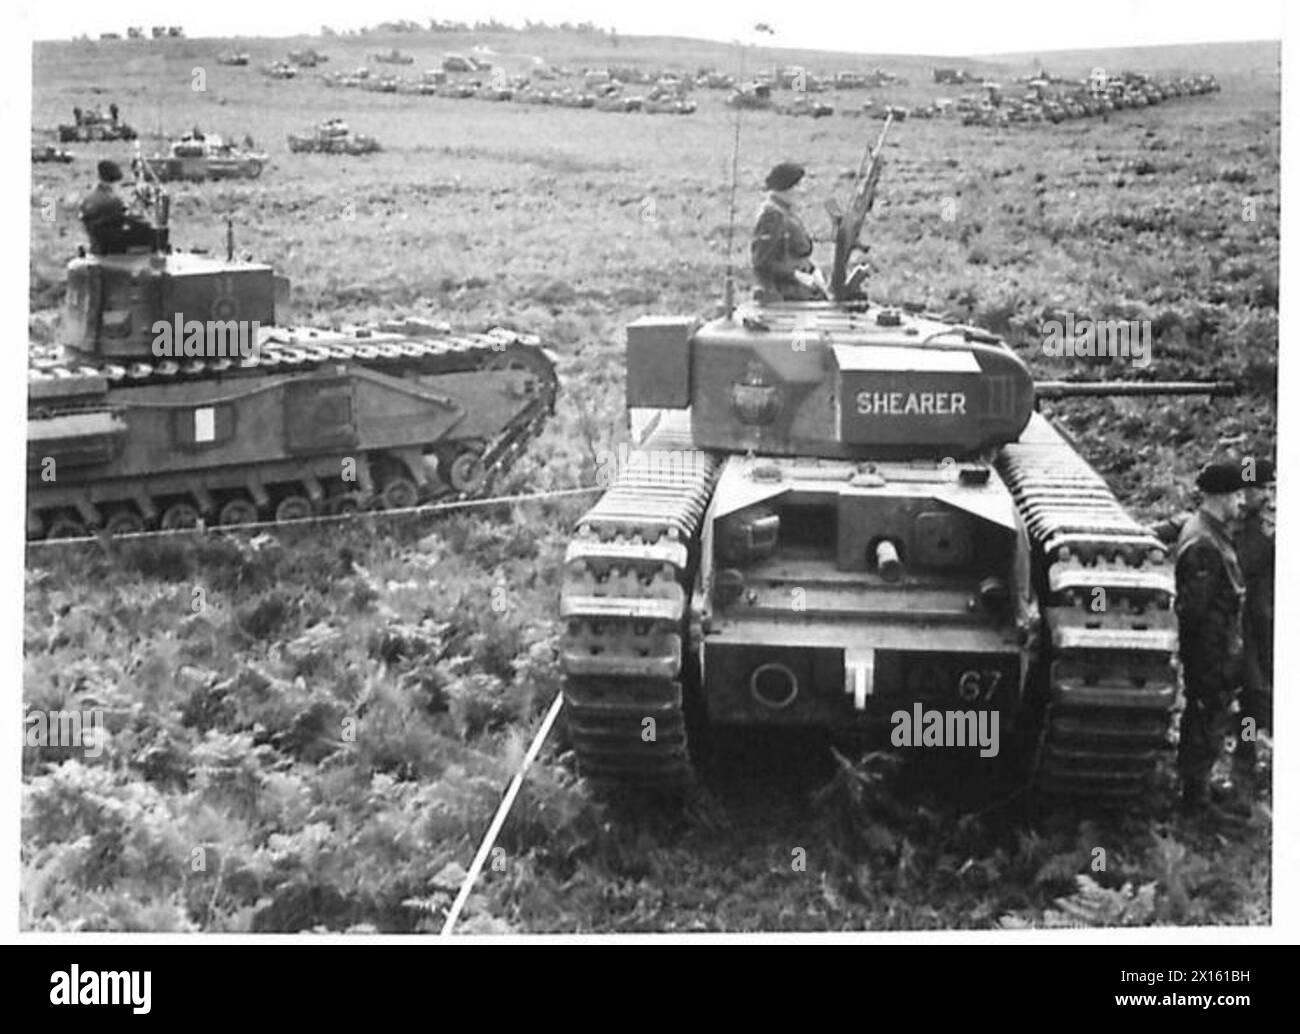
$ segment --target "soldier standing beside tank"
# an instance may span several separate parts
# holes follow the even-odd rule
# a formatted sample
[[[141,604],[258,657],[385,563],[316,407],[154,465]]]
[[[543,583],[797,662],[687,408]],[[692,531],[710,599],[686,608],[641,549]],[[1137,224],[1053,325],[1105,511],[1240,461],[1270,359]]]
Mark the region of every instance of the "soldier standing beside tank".
[[[1201,506],[1182,528],[1176,547],[1176,608],[1179,625],[1179,652],[1183,672],[1185,703],[1180,729],[1178,760],[1183,806],[1189,813],[1228,817],[1211,795],[1210,775],[1231,729],[1231,710],[1241,682],[1242,660],[1242,603],[1245,587],[1230,529],[1240,510],[1242,482],[1240,469],[1231,463],[1217,463],[1202,469],[1195,484],[1202,494]]]
[[[1239,719],[1242,723],[1234,756],[1234,766],[1238,779],[1253,785],[1256,770],[1257,754],[1255,735],[1260,728],[1272,729],[1274,583],[1275,565],[1275,533],[1271,510],[1271,488],[1275,475],[1275,467],[1269,460],[1246,460],[1242,463],[1241,474],[1244,493],[1241,520],[1235,543],[1245,587],[1243,618],[1243,686]]]
[[[826,298],[824,282],[812,261],[813,240],[795,210],[796,192],[805,174],[805,168],[793,162],[783,162],[773,167],[764,181],[769,193],[759,213],[751,244],[751,258],[755,277],[768,300],[811,300]]]

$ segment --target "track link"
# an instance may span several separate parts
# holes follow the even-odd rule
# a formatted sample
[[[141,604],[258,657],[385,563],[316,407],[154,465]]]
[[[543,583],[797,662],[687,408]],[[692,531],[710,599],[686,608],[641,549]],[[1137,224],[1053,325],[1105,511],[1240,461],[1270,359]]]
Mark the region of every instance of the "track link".
[[[1101,477],[1042,415],[1036,413],[1018,442],[1002,448],[997,465],[1013,496],[1045,568],[1044,592],[1048,683],[1034,776],[1037,789],[1048,794],[1134,802],[1147,793],[1168,744],[1177,693],[1174,577],[1163,544],[1127,514]]]
[[[560,611],[567,628],[562,650],[569,732],[582,775],[595,785],[627,785],[662,791],[680,790],[691,782],[692,770],[687,742],[682,677],[684,652],[689,648],[688,629],[689,600],[698,556],[697,533],[720,469],[715,458],[693,449],[685,420],[657,427],[628,458],[609,490],[578,522],[565,559]]]

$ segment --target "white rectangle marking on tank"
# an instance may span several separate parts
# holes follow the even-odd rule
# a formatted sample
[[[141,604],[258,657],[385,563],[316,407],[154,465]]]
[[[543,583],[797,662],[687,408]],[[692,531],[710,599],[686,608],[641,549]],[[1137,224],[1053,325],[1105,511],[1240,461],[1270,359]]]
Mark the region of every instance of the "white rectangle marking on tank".
[[[845,691],[853,696],[855,710],[862,711],[866,709],[867,698],[874,693],[874,669],[875,653],[874,649],[846,648],[844,652],[845,684]]]
[[[210,442],[215,441],[215,411],[213,407],[204,407],[194,410],[194,441],[199,442]]]

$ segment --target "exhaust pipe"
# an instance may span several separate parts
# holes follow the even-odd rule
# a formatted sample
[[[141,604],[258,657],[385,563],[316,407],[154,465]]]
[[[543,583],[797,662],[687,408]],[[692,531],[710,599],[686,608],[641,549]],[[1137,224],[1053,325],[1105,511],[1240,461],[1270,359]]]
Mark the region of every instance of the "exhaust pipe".
[[[881,577],[887,581],[894,582],[900,578],[902,571],[901,559],[895,545],[889,539],[883,539],[875,546],[875,554],[877,570]]]

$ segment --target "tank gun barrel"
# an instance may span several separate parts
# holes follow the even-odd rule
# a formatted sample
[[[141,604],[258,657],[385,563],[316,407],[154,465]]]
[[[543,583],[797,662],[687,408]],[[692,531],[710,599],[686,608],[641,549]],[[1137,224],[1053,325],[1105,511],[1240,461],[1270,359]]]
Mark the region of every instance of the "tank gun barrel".
[[[1098,397],[1121,396],[1137,397],[1187,395],[1203,395],[1217,397],[1237,395],[1238,387],[1234,382],[1166,381],[1039,381],[1034,385],[1037,399],[1057,399],[1079,397]]]

